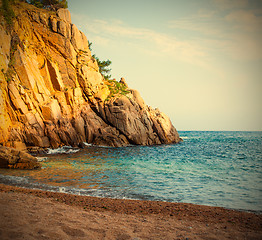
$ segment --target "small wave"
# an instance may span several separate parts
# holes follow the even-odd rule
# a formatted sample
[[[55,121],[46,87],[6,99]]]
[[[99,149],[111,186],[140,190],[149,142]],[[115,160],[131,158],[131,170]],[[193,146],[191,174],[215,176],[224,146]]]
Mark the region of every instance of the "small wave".
[[[47,153],[48,154],[66,154],[75,153],[79,151],[81,149],[77,149],[70,146],[64,146],[56,149],[52,149],[48,148]]]
[[[94,145],[86,142],[84,142],[82,143],[86,146],[90,146],[89,147]]]
[[[188,139],[190,137],[187,137],[179,136],[183,139]]]
[[[110,148],[110,146],[96,145],[85,142],[83,142],[84,145],[88,147],[99,147],[106,148]]]
[[[88,147],[92,147],[105,148],[116,148],[112,146],[100,145],[96,145],[85,142],[83,142],[84,145]],[[124,148],[127,147],[133,147],[137,145],[128,144],[130,145],[123,146]]]
[[[92,146],[100,148],[113,148],[115,147],[103,145],[92,145]]]
[[[38,162],[43,162],[47,160],[49,158],[47,157],[36,157]]]

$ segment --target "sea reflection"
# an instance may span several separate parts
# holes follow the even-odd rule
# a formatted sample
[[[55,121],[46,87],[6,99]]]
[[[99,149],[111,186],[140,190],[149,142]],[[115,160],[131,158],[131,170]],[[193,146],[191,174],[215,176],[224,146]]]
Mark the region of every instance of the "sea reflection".
[[[89,147],[76,153],[68,154],[49,155],[47,160],[41,163],[43,169],[34,171],[17,172],[15,176],[25,176],[30,178],[34,182],[42,182],[40,183],[56,186],[68,186],[82,188],[109,188],[112,184],[116,187],[123,187],[127,181],[128,182],[132,181],[132,175],[128,173],[128,168],[131,163],[123,160],[129,155],[131,158],[144,153],[137,147],[134,154],[134,147],[125,147],[125,154],[123,154],[123,148],[119,149],[95,147]],[[113,180],[115,175],[116,180]],[[109,178],[111,182],[108,182]]]

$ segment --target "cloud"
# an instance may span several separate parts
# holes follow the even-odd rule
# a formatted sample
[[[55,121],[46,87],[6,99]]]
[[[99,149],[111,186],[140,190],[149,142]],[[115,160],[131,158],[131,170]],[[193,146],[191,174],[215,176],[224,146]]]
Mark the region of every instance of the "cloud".
[[[250,10],[235,10],[237,11],[232,11],[227,15],[225,16],[225,20],[231,27],[231,33],[227,35],[230,37],[231,41],[229,44],[230,49],[228,50],[231,52],[235,59],[246,60],[250,61],[251,60],[262,60],[262,44],[261,46],[262,38],[262,17],[255,15],[254,11]]]
[[[215,9],[199,9],[195,14],[172,20],[167,23],[167,29],[163,29],[163,32],[156,31],[148,28],[133,27],[118,19],[111,19],[107,20],[97,19],[90,19],[86,16],[73,16],[79,19],[84,30],[88,33],[88,37],[98,45],[105,46],[113,46],[120,43],[131,46],[147,55],[154,56],[168,56],[181,61],[204,67],[210,67],[210,59],[215,59],[218,54],[234,61],[254,61],[262,59],[262,18],[257,9],[247,9],[247,1],[243,0],[224,0],[216,1],[212,1],[219,7]]]
[[[222,10],[235,9],[244,8],[248,6],[248,0],[213,0],[213,2],[215,5],[217,7]]]
[[[238,11],[233,11],[229,13],[229,14],[225,16],[226,21],[230,23],[234,24],[235,27],[242,30],[242,31],[253,32],[262,32],[262,18],[261,16],[257,16],[250,10],[236,10]]]
[[[187,31],[189,36],[193,36],[198,43],[203,47],[204,51],[209,52],[218,51],[233,60],[244,61],[254,61],[262,59],[262,16],[258,14],[256,10],[247,9],[233,10],[231,9],[226,12],[219,11],[208,14],[208,10],[200,10],[197,14],[175,20],[169,22],[169,27],[175,30],[182,30]],[[245,2],[241,1],[239,6],[245,6]],[[226,5],[227,1],[222,1],[222,3]],[[233,7],[233,0],[229,8]],[[198,37],[194,37],[196,33]],[[202,42],[202,45],[199,43]]]
[[[103,46],[109,46],[110,41],[108,41],[110,40],[104,37],[98,36],[94,36],[92,40],[98,45]]]
[[[110,39],[113,43],[120,40],[126,43],[128,43],[139,48],[144,48],[144,52],[147,54],[154,55],[164,56],[168,55],[193,64],[204,65],[204,60],[200,58],[206,57],[206,53],[201,49],[201,47],[194,43],[189,41],[180,40],[173,36],[165,33],[162,33],[145,28],[136,28],[126,25],[122,22],[115,19],[116,20],[103,21],[105,20],[96,20],[86,25],[87,32],[92,32],[95,36],[95,38]]]
[[[224,52],[228,54],[232,59],[240,61],[257,61],[262,60],[262,48],[261,43],[262,39],[258,37],[257,38],[249,36],[243,33],[237,33],[231,35],[231,41],[228,41],[226,45],[225,44]]]
[[[204,19],[206,18],[210,18],[214,16],[216,12],[216,11],[208,9],[199,9],[197,15],[198,18],[202,18]]]
[[[211,36],[214,35],[219,36],[221,33],[221,31],[217,25],[216,21],[210,21],[210,19],[201,19],[197,17],[192,16],[190,17],[184,18],[177,20],[173,20],[168,22],[168,26],[169,28],[178,29],[196,32],[207,35]]]

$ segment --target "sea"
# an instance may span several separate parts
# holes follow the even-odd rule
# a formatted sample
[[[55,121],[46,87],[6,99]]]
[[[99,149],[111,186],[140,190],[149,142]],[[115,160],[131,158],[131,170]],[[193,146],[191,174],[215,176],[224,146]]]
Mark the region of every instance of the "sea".
[[[115,148],[111,147],[100,147],[88,144],[83,149],[66,146],[58,149],[48,149],[47,153],[36,156],[42,165],[42,170],[20,170],[0,169],[0,183],[29,188],[60,192],[71,194],[123,199],[132,199],[190,203],[202,205],[217,206],[232,209],[262,213],[262,132],[218,131],[178,131],[184,142],[177,144],[150,146],[131,146]]]

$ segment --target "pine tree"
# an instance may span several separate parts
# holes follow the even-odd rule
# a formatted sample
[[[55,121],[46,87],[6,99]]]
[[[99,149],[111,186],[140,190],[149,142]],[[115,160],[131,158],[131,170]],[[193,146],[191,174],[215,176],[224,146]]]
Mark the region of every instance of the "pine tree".
[[[108,74],[111,70],[111,68],[107,68],[113,63],[109,60],[104,61],[100,61],[100,59],[94,55],[91,57],[95,58],[98,64],[99,69],[100,73],[104,76],[105,80],[109,80],[111,77],[111,73],[110,75]]]
[[[111,78],[111,73],[110,75],[108,74],[111,70],[111,68],[107,68],[113,63],[109,60],[104,61],[100,61],[100,60],[95,54],[91,56],[97,61],[99,69],[99,71],[103,76],[105,79],[106,80],[110,80]],[[91,52],[92,50],[91,45],[92,47],[92,42],[88,41],[88,46],[90,50]]]

